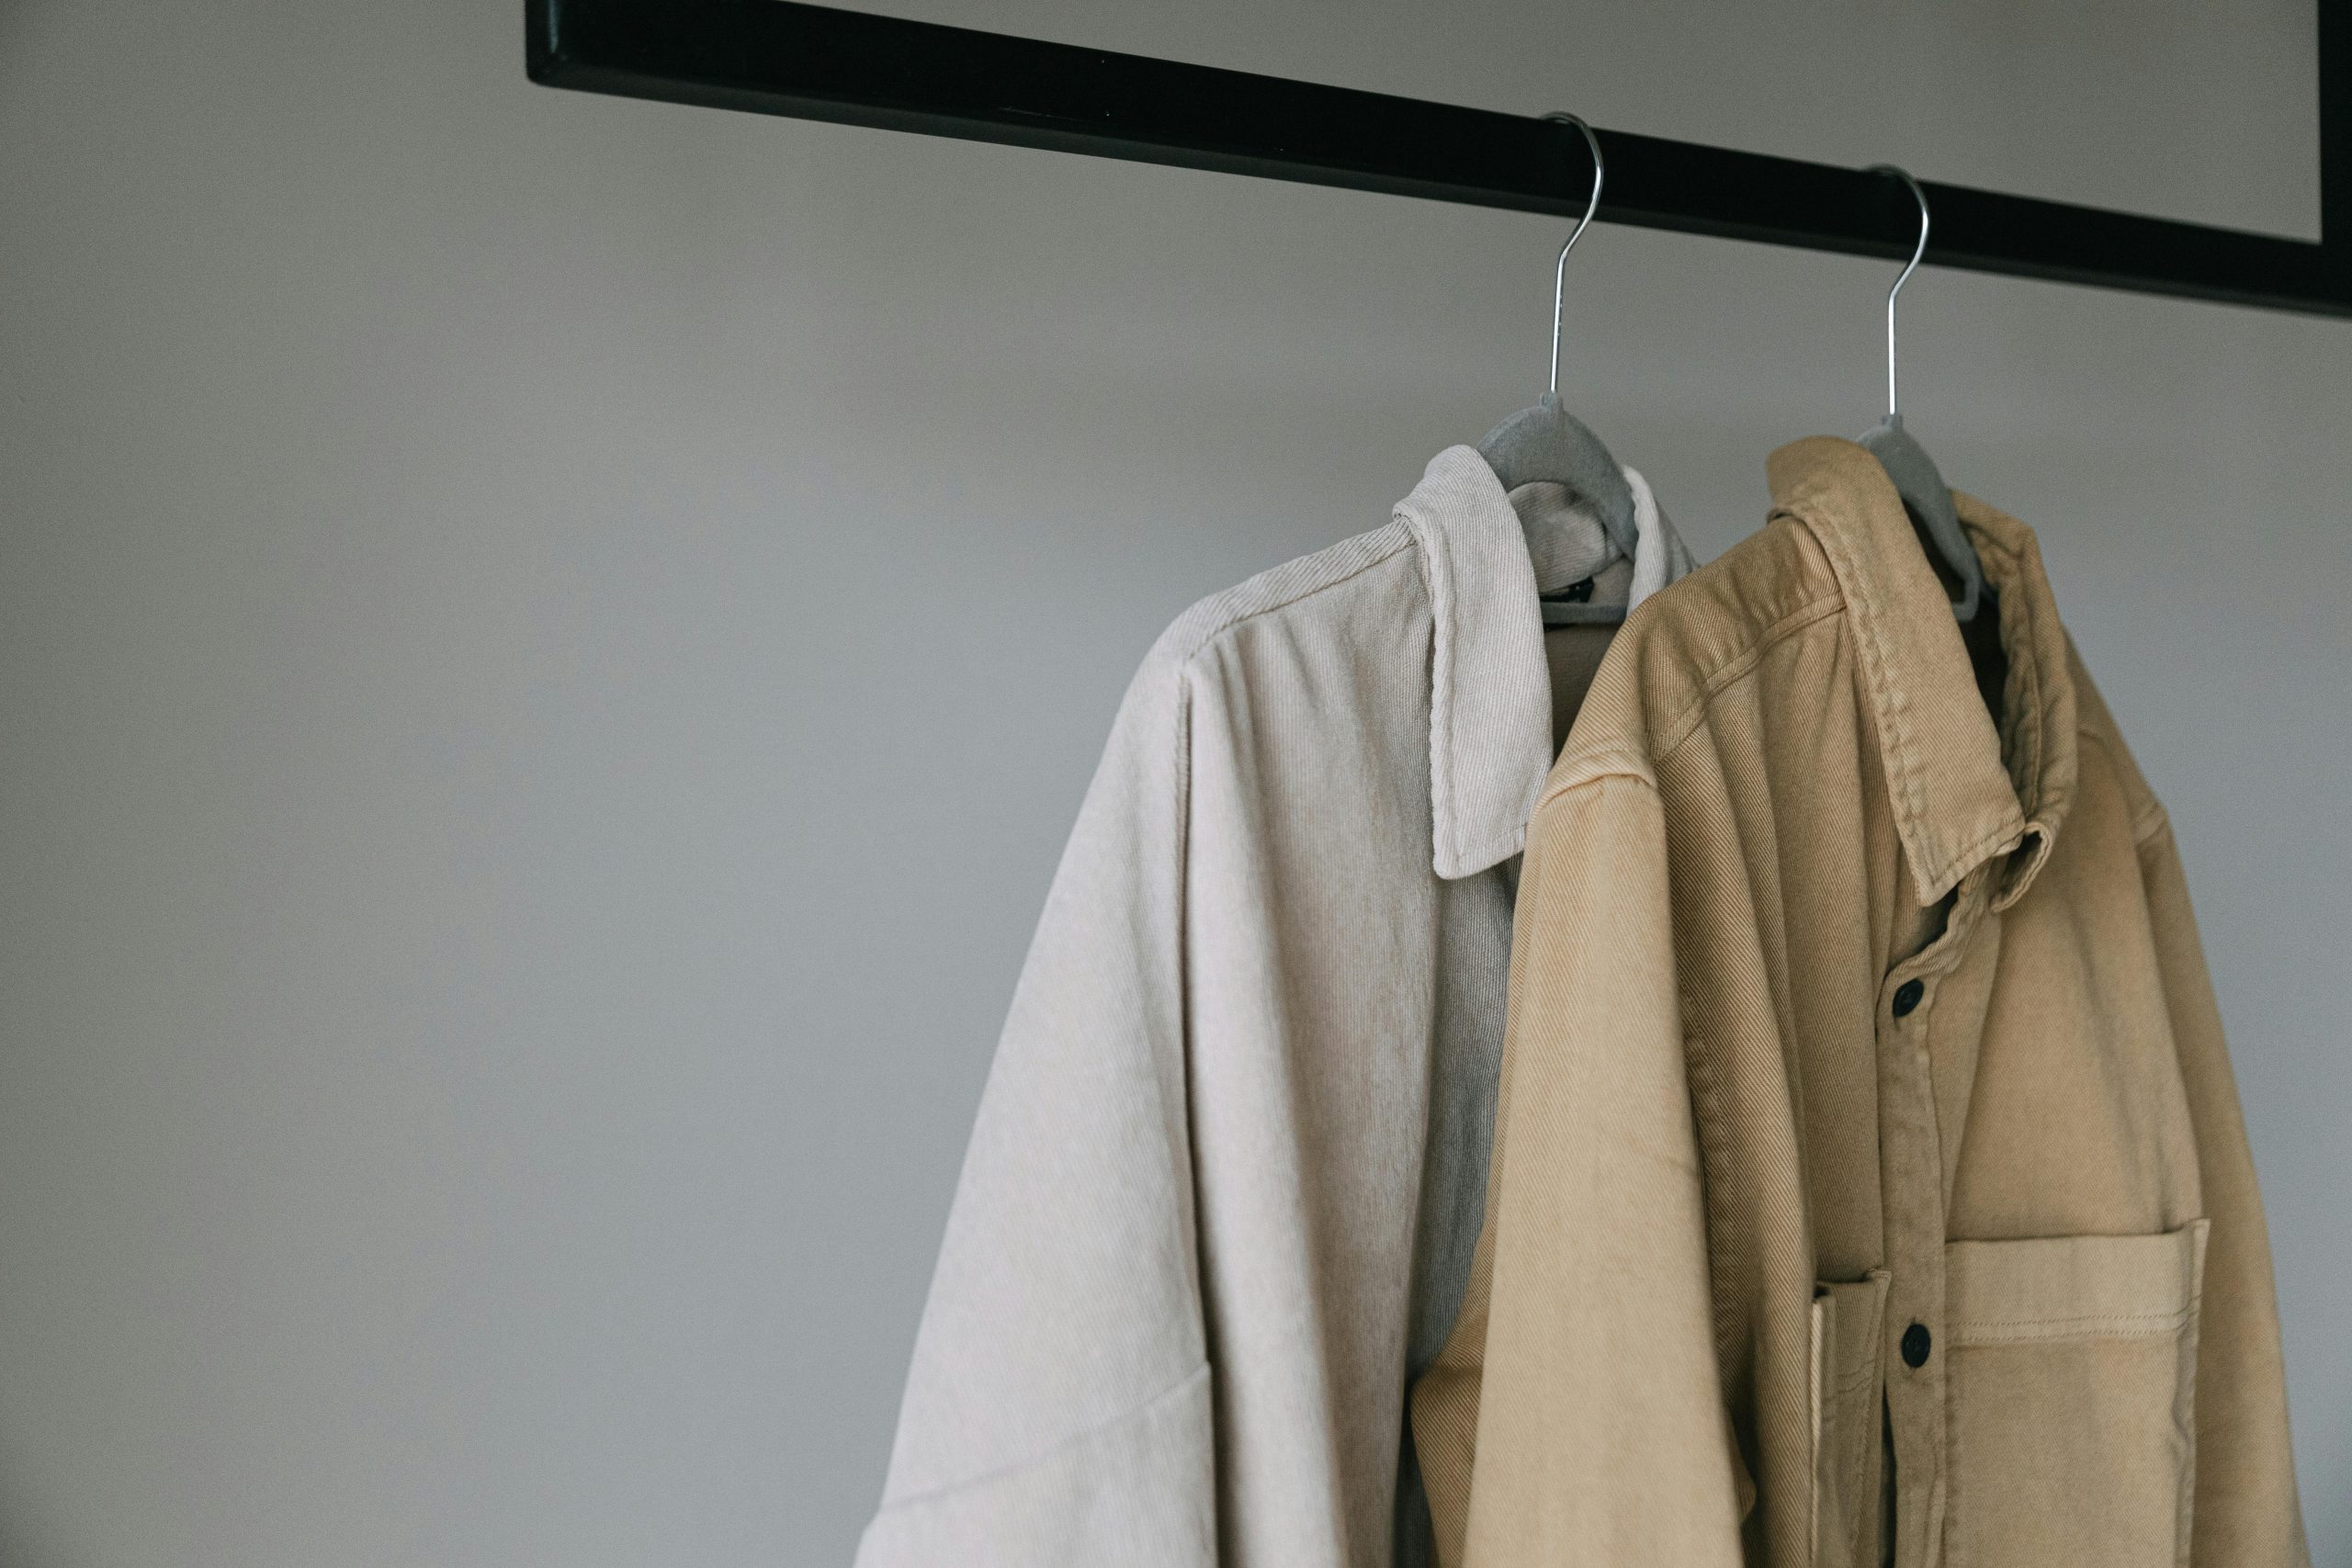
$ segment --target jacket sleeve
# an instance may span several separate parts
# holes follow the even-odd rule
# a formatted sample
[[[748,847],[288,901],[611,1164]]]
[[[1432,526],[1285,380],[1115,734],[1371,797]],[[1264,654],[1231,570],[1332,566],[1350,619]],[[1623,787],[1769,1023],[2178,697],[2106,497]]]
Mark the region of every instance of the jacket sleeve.
[[[1445,1568],[1595,1562],[1638,1568],[1736,1568],[1741,1552],[1731,1440],[1713,1345],[1700,1167],[1676,986],[1663,820],[1654,789],[1642,779],[1612,775],[1588,781],[1548,800],[1531,833],[1516,919],[1503,1076],[1487,1214],[1464,1307],[1444,1352],[1414,1391],[1413,1418]]]
[[[1186,751],[1182,672],[1157,654],[1130,688],[1055,879],[990,1070],[915,1347],[882,1506],[860,1544],[860,1568],[1145,1564],[1157,1568],[1207,1568],[1216,1559],[1209,1376],[1202,1331],[1184,1099],[1181,931]]]
[[[2290,1441],[2283,1364],[2267,1226],[2222,1031],[2170,827],[2160,824],[2141,842],[2140,856],[2171,1023],[2197,1145],[2200,1183],[2210,1231],[2199,1318],[2195,1390],[2195,1472],[2191,1562],[2198,1568],[2304,1568],[2308,1563]]]

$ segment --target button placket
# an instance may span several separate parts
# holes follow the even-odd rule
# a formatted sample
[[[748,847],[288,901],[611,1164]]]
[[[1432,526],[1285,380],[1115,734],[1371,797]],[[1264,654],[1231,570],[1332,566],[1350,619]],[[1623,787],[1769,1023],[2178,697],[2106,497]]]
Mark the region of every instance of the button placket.
[[[1933,1351],[1943,1324],[1945,1224],[1941,1148],[1928,1041],[1937,987],[1958,964],[1981,926],[1989,885],[1982,867],[1962,882],[1942,934],[1888,975],[1882,989],[1878,1027],[1882,1190],[1892,1283],[1886,1306],[1889,1323],[1907,1325],[1886,1336],[1886,1397],[1894,1448],[1895,1483],[1894,1535],[1897,1568],[1930,1568],[1939,1562],[1946,1494],[1944,1359]]]

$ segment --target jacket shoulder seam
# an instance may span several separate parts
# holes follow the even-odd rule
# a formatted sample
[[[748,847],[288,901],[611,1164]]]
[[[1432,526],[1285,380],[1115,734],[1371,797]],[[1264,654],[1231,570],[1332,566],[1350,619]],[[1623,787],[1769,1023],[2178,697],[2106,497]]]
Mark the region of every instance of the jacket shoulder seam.
[[[1709,706],[1722,692],[1751,673],[1768,651],[1809,626],[1843,611],[1847,604],[1842,592],[1834,592],[1798,606],[1764,628],[1757,638],[1702,678],[1701,689],[1662,730],[1656,755],[1661,761],[1671,756],[1699,728]]]
[[[2128,779],[2137,780],[2145,800],[2135,808],[2132,818],[2132,834],[2135,850],[2143,848],[2168,825],[2168,814],[2162,803],[2138,776],[2127,755],[2120,755],[2102,728],[2084,722],[2076,727],[2077,739],[2094,743],[2108,756],[2109,763]]]
[[[1166,656],[1179,667],[1188,665],[1231,631],[1253,620],[1287,610],[1328,592],[1340,588],[1401,555],[1419,548],[1419,541],[1408,531],[1394,546],[1335,576],[1315,581],[1273,602],[1225,615],[1180,644],[1166,649]],[[1196,609],[1216,602],[1213,598]]]
[[[1843,593],[1835,591],[1804,604],[1771,623],[1751,642],[1699,678],[1699,691],[1664,728],[1650,759],[1644,759],[1621,747],[1611,746],[1563,755],[1555,773],[1575,770],[1575,776],[1548,786],[1537,804],[1539,809],[1552,799],[1592,778],[1621,775],[1639,778],[1656,790],[1650,764],[1667,760],[1696,732],[1709,705],[1724,689],[1751,671],[1766,652],[1781,641],[1845,608]]]
[[[1656,781],[1644,759],[1628,750],[1611,748],[1578,754],[1577,761],[1579,765],[1574,777],[1561,780],[1546,788],[1534,809],[1538,814],[1567,795],[1615,779],[1635,783],[1655,797],[1659,794]]]

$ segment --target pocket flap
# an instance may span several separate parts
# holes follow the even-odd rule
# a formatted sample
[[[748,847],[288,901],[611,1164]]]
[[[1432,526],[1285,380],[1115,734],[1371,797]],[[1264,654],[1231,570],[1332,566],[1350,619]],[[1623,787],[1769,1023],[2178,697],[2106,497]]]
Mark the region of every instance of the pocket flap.
[[[2194,1316],[2209,1224],[2201,1219],[2166,1234],[2119,1236],[2071,1236],[2021,1240],[1952,1242],[1946,1248],[1946,1332],[1958,1346],[2073,1338],[2153,1337],[2176,1333]]]

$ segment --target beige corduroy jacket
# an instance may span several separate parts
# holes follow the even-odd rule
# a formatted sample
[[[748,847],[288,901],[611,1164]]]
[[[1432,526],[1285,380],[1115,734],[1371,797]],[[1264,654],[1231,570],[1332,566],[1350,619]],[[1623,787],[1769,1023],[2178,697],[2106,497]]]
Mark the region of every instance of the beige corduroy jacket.
[[[1858,446],[1822,437],[1774,455],[1770,525],[1637,611],[1611,650],[1533,814],[1516,919],[1507,1044],[1487,1213],[1462,1316],[1414,1396],[1413,1426],[1448,1568],[1901,1564],[1901,1568],[2299,1568],[2307,1562],[2292,1471],[2268,1244],[2241,1113],[2170,829],[2061,627],[2030,532],[1964,496],[1960,512],[1998,597],[1997,728],[1946,602],[1882,468]]]
[[[1163,635],[1132,683],[1053,885],[991,1067],[915,1348],[882,1506],[862,1540],[858,1568],[1407,1568],[1428,1562],[1429,1530],[1405,1436],[1409,1382],[1441,1349],[1461,1298],[1478,1230],[1501,1049],[1514,877],[1525,823],[1556,747],[1541,593],[1593,578],[1594,602],[1631,602],[1687,569],[1690,557],[1635,473],[1636,554],[1616,557],[1596,514],[1549,485],[1507,492],[1475,449],[1442,451],[1387,524],[1198,604]]]

